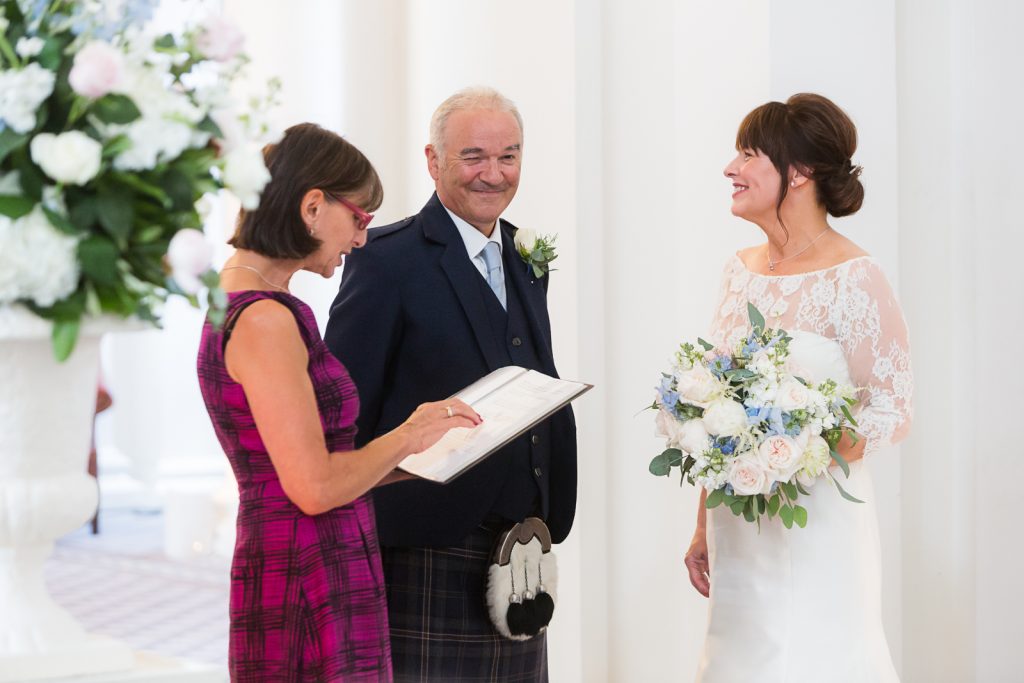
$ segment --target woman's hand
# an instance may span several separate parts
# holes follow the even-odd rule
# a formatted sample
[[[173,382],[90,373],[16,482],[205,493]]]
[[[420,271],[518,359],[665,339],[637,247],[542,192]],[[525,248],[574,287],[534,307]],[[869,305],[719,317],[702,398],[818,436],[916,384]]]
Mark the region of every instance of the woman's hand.
[[[691,583],[697,591],[705,597],[709,597],[710,583],[710,571],[705,527],[698,526],[695,532],[689,548],[685,556],[684,562],[688,570]]]
[[[418,453],[430,447],[452,428],[473,428],[482,422],[482,418],[468,405],[457,398],[448,400],[421,404],[398,429],[408,440],[408,453]]]

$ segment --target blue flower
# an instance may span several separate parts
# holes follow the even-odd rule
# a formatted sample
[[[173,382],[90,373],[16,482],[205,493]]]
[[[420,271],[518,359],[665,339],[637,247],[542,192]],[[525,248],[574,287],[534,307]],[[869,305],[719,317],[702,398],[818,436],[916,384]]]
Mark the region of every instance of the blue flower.
[[[730,496],[734,495],[734,490],[732,486],[732,485],[727,483],[724,488],[725,489],[725,493]]]
[[[708,365],[708,369],[719,378],[723,377],[726,370],[732,369],[733,366],[731,357],[727,355],[720,355],[711,360],[711,361]]]
[[[737,439],[733,438],[721,438],[716,441],[716,447],[725,455],[732,455],[735,451],[737,443]]]

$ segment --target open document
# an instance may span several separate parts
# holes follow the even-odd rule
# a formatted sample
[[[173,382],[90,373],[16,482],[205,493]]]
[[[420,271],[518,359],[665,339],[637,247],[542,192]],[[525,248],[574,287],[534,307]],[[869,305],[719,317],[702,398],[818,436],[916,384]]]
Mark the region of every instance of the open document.
[[[468,468],[499,449],[591,388],[589,384],[553,378],[543,373],[516,366],[507,366],[494,371],[454,395],[471,406],[485,419],[475,428],[457,428],[450,431],[428,450],[406,457],[399,465],[401,469],[423,478],[440,483],[449,481]]]

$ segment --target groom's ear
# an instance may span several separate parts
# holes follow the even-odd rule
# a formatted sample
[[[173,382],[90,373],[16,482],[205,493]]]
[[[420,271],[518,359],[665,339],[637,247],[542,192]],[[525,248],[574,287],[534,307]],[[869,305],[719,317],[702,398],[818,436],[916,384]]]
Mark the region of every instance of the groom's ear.
[[[427,161],[428,171],[434,180],[438,180],[440,171],[439,172],[440,159],[437,151],[431,143],[425,146],[424,151]]]

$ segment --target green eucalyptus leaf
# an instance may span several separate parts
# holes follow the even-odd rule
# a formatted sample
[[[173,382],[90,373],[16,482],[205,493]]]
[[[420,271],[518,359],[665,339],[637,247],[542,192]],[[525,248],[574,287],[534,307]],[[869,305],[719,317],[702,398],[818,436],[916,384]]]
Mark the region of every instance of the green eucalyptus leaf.
[[[794,517],[794,509],[788,505],[783,505],[779,510],[779,516],[784,525],[787,529],[792,528]]]
[[[768,499],[767,505],[767,509],[769,516],[773,516],[778,513],[782,500],[781,495],[777,492]]]
[[[649,465],[649,472],[655,476],[669,476],[671,471],[671,467],[668,462],[668,458],[662,453],[652,459]]]
[[[71,320],[56,320],[53,327],[51,337],[53,352],[57,361],[62,362],[68,359],[75,347],[79,332],[80,324],[79,318]]]
[[[765,328],[765,320],[763,316],[757,308],[753,304],[748,302],[748,316],[752,327],[756,334],[762,334]]]
[[[863,501],[855,497],[850,494],[842,487],[838,481],[833,478],[833,482],[839,491],[842,497],[847,500],[856,503],[863,503]]]
[[[20,218],[30,213],[37,203],[31,198],[18,195],[0,195],[0,214],[11,218],[12,220]]]
[[[787,497],[791,500],[795,500],[798,496],[798,491],[795,485],[791,483],[785,482],[780,484],[780,486],[784,491]]]
[[[714,346],[702,338],[698,337],[697,341],[706,351],[710,351],[714,349]]]
[[[841,409],[843,413],[847,420],[852,426],[857,427],[858,425],[856,421],[853,417],[847,405],[840,405]]]
[[[850,475],[850,471],[848,463],[845,460],[834,448],[830,448],[830,454],[832,458],[840,467],[848,479]]]
[[[160,37],[154,41],[154,47],[161,49],[168,50],[177,48],[174,36],[170,32]]]
[[[121,94],[111,93],[96,100],[93,105],[92,112],[102,122],[110,124],[128,124],[141,117],[141,112],[133,101],[127,96]]]
[[[807,510],[803,507],[798,505],[793,508],[793,520],[798,527],[805,528],[807,523]]]
[[[742,512],[745,506],[745,501],[743,498],[739,498],[729,505],[732,512],[735,516],[739,516]]]
[[[713,509],[723,502],[725,494],[724,489],[716,489],[708,494],[706,499],[705,506],[708,509]]]

